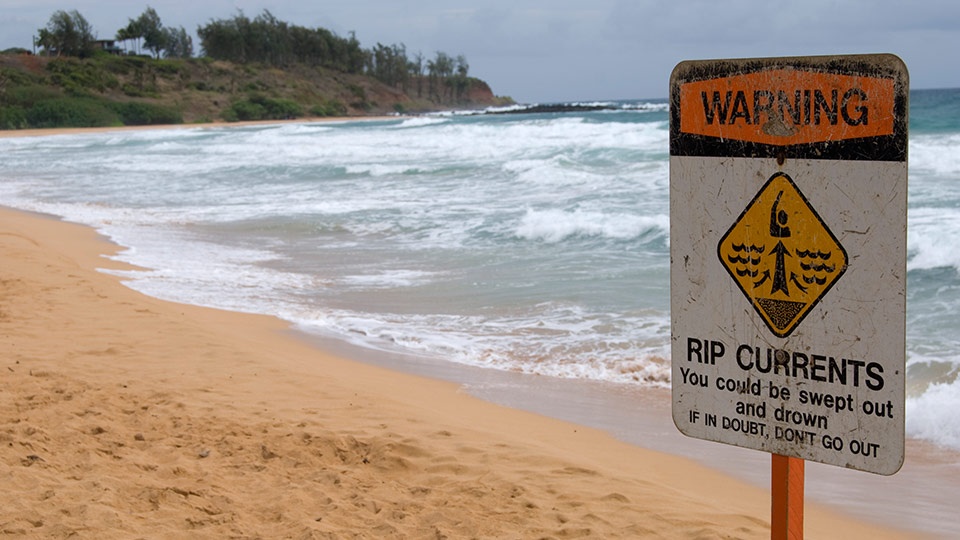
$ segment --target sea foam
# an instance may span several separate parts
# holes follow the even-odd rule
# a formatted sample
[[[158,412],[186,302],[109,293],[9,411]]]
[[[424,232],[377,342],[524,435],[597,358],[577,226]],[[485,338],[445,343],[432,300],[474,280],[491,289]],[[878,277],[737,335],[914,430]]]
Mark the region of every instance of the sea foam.
[[[951,383],[932,384],[922,396],[906,399],[906,431],[908,436],[916,438],[928,440],[937,444],[955,449],[960,451],[960,422],[957,422],[957,411],[960,411],[960,382],[956,381]]]

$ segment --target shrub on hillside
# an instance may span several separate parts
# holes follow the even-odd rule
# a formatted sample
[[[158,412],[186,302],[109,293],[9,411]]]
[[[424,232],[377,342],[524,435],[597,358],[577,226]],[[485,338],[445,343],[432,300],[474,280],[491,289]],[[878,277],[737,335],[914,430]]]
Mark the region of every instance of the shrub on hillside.
[[[15,107],[0,107],[0,129],[8,130],[13,129],[23,129],[28,127],[28,124],[25,110],[21,107],[13,106]]]
[[[0,104],[4,104],[10,106],[18,106],[26,109],[32,107],[37,103],[53,99],[58,99],[63,97],[63,93],[57,89],[38,85],[23,86],[8,88],[0,97]]]
[[[54,59],[48,63],[46,68],[49,73],[53,82],[62,87],[69,93],[80,96],[93,91],[102,93],[109,89],[119,88],[119,81],[114,75],[103,69],[96,62],[86,62],[71,58]]]
[[[38,128],[69,127],[105,127],[122,125],[120,116],[103,102],[91,98],[75,97],[65,97],[39,102],[25,112],[29,127]]]
[[[183,122],[182,114],[178,111],[163,106],[145,103],[127,102],[129,103],[112,103],[110,106],[119,116],[124,125],[148,125],[179,124]]]
[[[337,100],[325,100],[325,101],[312,107],[309,112],[312,116],[323,117],[334,117],[345,116],[347,113],[347,107],[341,102]]]
[[[274,99],[259,95],[253,95],[246,99],[235,102],[223,112],[223,118],[228,121],[276,120],[298,118],[304,114],[299,104],[289,99]]]

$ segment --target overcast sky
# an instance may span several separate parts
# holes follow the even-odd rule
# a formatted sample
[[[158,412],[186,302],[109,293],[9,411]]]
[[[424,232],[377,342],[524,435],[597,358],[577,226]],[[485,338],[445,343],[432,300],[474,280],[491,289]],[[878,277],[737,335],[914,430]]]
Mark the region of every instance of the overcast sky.
[[[467,57],[471,74],[487,81],[495,92],[525,103],[582,100],[666,98],[670,72],[681,59],[700,59],[887,52],[899,55],[909,68],[912,88],[960,88],[960,3],[955,0],[802,0],[471,0],[157,0],[141,3],[124,0],[0,0],[0,49],[31,46],[31,39],[56,10],[78,10],[92,25],[100,38],[107,39],[150,6],[158,12],[165,26],[184,27],[191,33],[211,19],[231,18],[240,8],[251,19],[267,8],[280,20],[306,27],[324,27],[344,36],[353,30],[364,48],[403,43],[411,56],[418,51],[430,58],[438,51]]]

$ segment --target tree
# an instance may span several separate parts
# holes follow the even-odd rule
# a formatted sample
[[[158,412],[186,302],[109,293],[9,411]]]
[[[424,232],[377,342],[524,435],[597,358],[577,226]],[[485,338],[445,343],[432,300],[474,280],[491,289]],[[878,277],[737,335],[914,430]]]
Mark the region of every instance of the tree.
[[[454,66],[454,61],[450,56],[443,52],[438,51],[434,59],[427,62],[428,82],[428,88],[431,96],[443,101],[443,92],[440,83],[448,84],[448,78],[453,74]],[[451,98],[452,96],[452,87],[451,89]]]
[[[128,19],[128,25],[117,32],[116,39],[123,41],[134,39],[136,44],[135,50],[139,55],[141,48],[141,39],[144,48],[151,51],[156,58],[160,58],[160,53],[166,49],[171,34],[164,28],[160,18],[156,11],[148,6],[144,12],[136,19]]]
[[[464,55],[461,54],[457,56],[455,63],[455,68],[456,74],[450,77],[448,81],[456,95],[456,99],[460,100],[469,88],[469,81],[468,77],[469,65]]]
[[[164,30],[163,25],[159,16],[153,8],[147,7],[143,14],[140,15],[136,22],[136,26],[140,29],[144,47],[152,52],[156,58],[160,58],[160,53],[166,48],[167,42],[167,34]]]
[[[456,57],[456,68],[457,76],[464,78],[466,78],[468,74],[469,69],[469,65],[464,55],[461,54]]]
[[[92,27],[86,19],[76,10],[69,12],[58,10],[51,17],[45,28],[39,29],[38,33],[39,37],[38,44],[49,54],[83,57],[91,56],[95,50],[94,45],[96,37]]]
[[[140,54],[141,48],[141,44],[144,34],[144,28],[143,28],[141,19],[129,19],[129,23],[125,28],[118,30],[116,38],[121,41],[134,40],[135,44],[135,50],[136,54]]]
[[[407,67],[409,61],[406,52],[406,46],[402,44],[392,46],[392,62],[391,71],[395,79],[394,84],[399,86],[405,93],[407,86],[409,73]]]
[[[388,47],[378,43],[369,53],[368,61],[369,65],[367,72],[385,84],[399,87],[405,91],[408,75],[406,49],[403,44]]]
[[[124,42],[125,45],[128,40],[135,40],[135,52],[139,55],[140,47],[140,38],[141,32],[136,26],[134,21],[131,20],[129,25],[126,27],[118,30],[115,39]]]
[[[207,25],[198,27],[197,31],[203,55],[211,58],[236,62],[241,62],[245,61],[243,49],[244,48],[243,37],[236,19],[242,16],[242,12],[232,20],[225,19],[217,20],[211,20]]]
[[[192,38],[182,26],[178,29],[168,28],[164,29],[166,45],[164,52],[165,58],[189,58],[193,56],[193,43]]]
[[[137,19],[129,19],[128,25],[117,32],[116,39],[123,41],[135,39],[137,54],[141,49],[141,39],[144,48],[152,52],[154,57],[160,58],[162,52],[166,58],[187,58],[193,56],[193,39],[182,26],[178,28],[165,28],[160,17],[154,9],[148,6],[146,10]]]
[[[343,43],[345,48],[344,53],[344,60],[347,62],[344,70],[348,73],[362,73],[370,53],[362,48],[359,41],[355,36],[355,32],[351,31],[349,39],[345,40],[340,38]]]
[[[437,52],[434,59],[426,61],[419,51],[411,62],[404,44],[384,45],[378,42],[373,49],[363,49],[353,31],[345,38],[323,28],[310,29],[280,21],[266,9],[252,20],[239,10],[233,18],[214,20],[197,28],[202,54],[210,58],[240,63],[261,63],[282,68],[292,64],[301,64],[313,67],[320,66],[337,71],[354,74],[364,73],[406,92],[410,83],[415,79],[418,98],[422,95],[425,70],[427,74],[428,98],[440,101],[462,97],[470,83],[468,75],[469,66],[463,54],[454,58],[444,52]],[[168,31],[168,41],[174,39]],[[177,46],[168,45],[172,50]]]
[[[328,30],[321,28],[312,29],[289,24],[279,20],[265,9],[262,14],[251,20],[240,11],[231,19],[212,20],[204,26],[198,27],[197,32],[203,54],[211,58],[242,63],[260,62],[269,65],[282,67],[294,63],[300,63],[312,66],[321,66],[343,72],[360,73],[372,62],[370,52],[362,48],[352,32],[348,38],[340,37]]]
[[[417,98],[422,97],[422,84],[424,71],[423,52],[418,51],[414,57],[413,60],[408,63],[408,69],[410,74],[415,78],[417,85]]]

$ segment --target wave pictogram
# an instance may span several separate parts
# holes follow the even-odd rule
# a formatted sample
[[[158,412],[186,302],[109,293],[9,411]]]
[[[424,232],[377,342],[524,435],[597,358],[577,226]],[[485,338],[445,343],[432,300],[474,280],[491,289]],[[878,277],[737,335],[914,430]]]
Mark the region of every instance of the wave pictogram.
[[[811,250],[797,250],[797,256],[801,258],[806,258],[828,260],[831,256],[833,252],[823,252]]]
[[[736,256],[727,256],[728,260],[733,264],[754,265],[754,266],[758,265],[761,261],[761,257],[752,258]]]
[[[742,252],[753,253],[753,252],[761,254],[765,251],[765,246],[750,245],[740,244],[732,244],[731,247],[736,252]]]
[[[803,276],[802,279],[805,283],[811,285],[815,283],[818,285],[825,285],[827,282],[827,277],[822,278],[818,278],[815,276]]]
[[[824,264],[812,264],[800,263],[801,268],[805,271],[833,273],[836,269],[835,265],[832,266]]]

